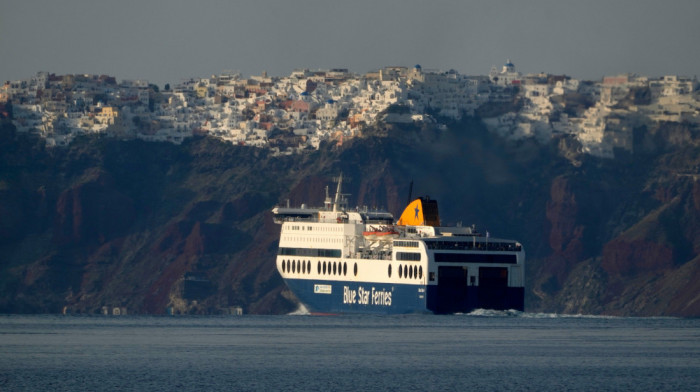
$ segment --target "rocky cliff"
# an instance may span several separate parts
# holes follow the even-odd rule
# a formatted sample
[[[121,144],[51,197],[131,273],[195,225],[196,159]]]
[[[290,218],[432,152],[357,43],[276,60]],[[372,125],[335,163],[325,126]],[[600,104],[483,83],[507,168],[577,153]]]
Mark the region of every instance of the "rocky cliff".
[[[237,305],[247,313],[285,313],[297,306],[273,266],[279,228],[271,219],[270,209],[280,202],[320,204],[332,177],[343,171],[353,204],[385,207],[396,214],[404,208],[410,182],[414,181],[414,195],[428,195],[439,201],[442,221],[449,224],[474,224],[496,236],[521,240],[527,251],[527,311],[630,315],[700,315],[700,153],[698,131],[688,125],[638,130],[639,152],[607,160],[579,155],[574,141],[561,139],[544,146],[529,142],[508,143],[488,133],[476,118],[450,124],[448,130],[385,125],[339,147],[326,145],[309,154],[273,158],[265,150],[231,145],[207,138],[193,138],[180,145],[83,137],[67,147],[45,150],[40,140],[15,132],[10,124],[3,123],[0,136],[0,312],[98,312],[104,307],[124,307],[131,313],[225,313]]]

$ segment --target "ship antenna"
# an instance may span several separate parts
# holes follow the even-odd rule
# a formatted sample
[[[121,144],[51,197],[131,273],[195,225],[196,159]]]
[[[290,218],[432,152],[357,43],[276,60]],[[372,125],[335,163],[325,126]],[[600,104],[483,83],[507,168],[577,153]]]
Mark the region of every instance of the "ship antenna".
[[[342,171],[338,179],[336,192],[335,199],[333,207],[333,211],[338,211],[338,206],[341,202],[342,194],[341,196],[342,176]]]
[[[329,195],[329,188],[326,184],[325,189],[325,198],[324,205],[326,210],[330,210],[331,208],[331,199]]]

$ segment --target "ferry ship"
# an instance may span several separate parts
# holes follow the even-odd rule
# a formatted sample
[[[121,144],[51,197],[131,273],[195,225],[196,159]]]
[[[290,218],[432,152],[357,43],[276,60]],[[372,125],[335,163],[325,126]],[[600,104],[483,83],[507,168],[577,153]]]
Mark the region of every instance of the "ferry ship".
[[[363,208],[348,209],[347,196],[341,193],[342,176],[338,179],[335,197],[331,200],[327,186],[324,206],[319,208],[280,206],[272,210],[275,223],[282,224],[276,266],[288,287],[312,314],[367,313],[397,314],[408,313],[466,313],[476,309],[524,310],[524,271],[525,251],[518,241],[494,238],[479,233],[472,227],[444,227],[440,225],[437,201],[422,196],[410,202],[396,223],[391,213]]]

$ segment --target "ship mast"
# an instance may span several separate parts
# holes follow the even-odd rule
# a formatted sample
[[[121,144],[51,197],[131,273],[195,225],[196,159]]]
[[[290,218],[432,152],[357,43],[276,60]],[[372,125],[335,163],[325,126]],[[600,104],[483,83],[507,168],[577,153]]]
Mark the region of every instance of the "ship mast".
[[[329,195],[329,188],[326,184],[325,189],[325,195],[324,208],[326,211],[330,211],[331,209],[331,203],[332,203],[331,199]]]
[[[337,213],[339,206],[342,202],[341,185],[342,187],[342,171],[338,179],[336,192],[335,199],[333,206],[333,211]]]

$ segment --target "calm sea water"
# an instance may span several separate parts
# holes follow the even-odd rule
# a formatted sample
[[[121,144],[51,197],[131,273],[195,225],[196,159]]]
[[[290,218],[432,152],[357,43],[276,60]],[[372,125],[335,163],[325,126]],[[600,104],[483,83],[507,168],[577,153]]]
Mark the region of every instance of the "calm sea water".
[[[575,317],[524,313],[478,312],[470,315],[348,316],[319,317],[304,315],[223,317],[71,316],[38,316],[0,315],[0,391],[39,391],[120,390],[157,391],[189,390],[264,391],[296,390],[309,391],[356,391],[379,390],[414,391],[467,389],[478,391],[527,390],[581,391],[614,390],[654,391],[700,391],[700,319]]]

